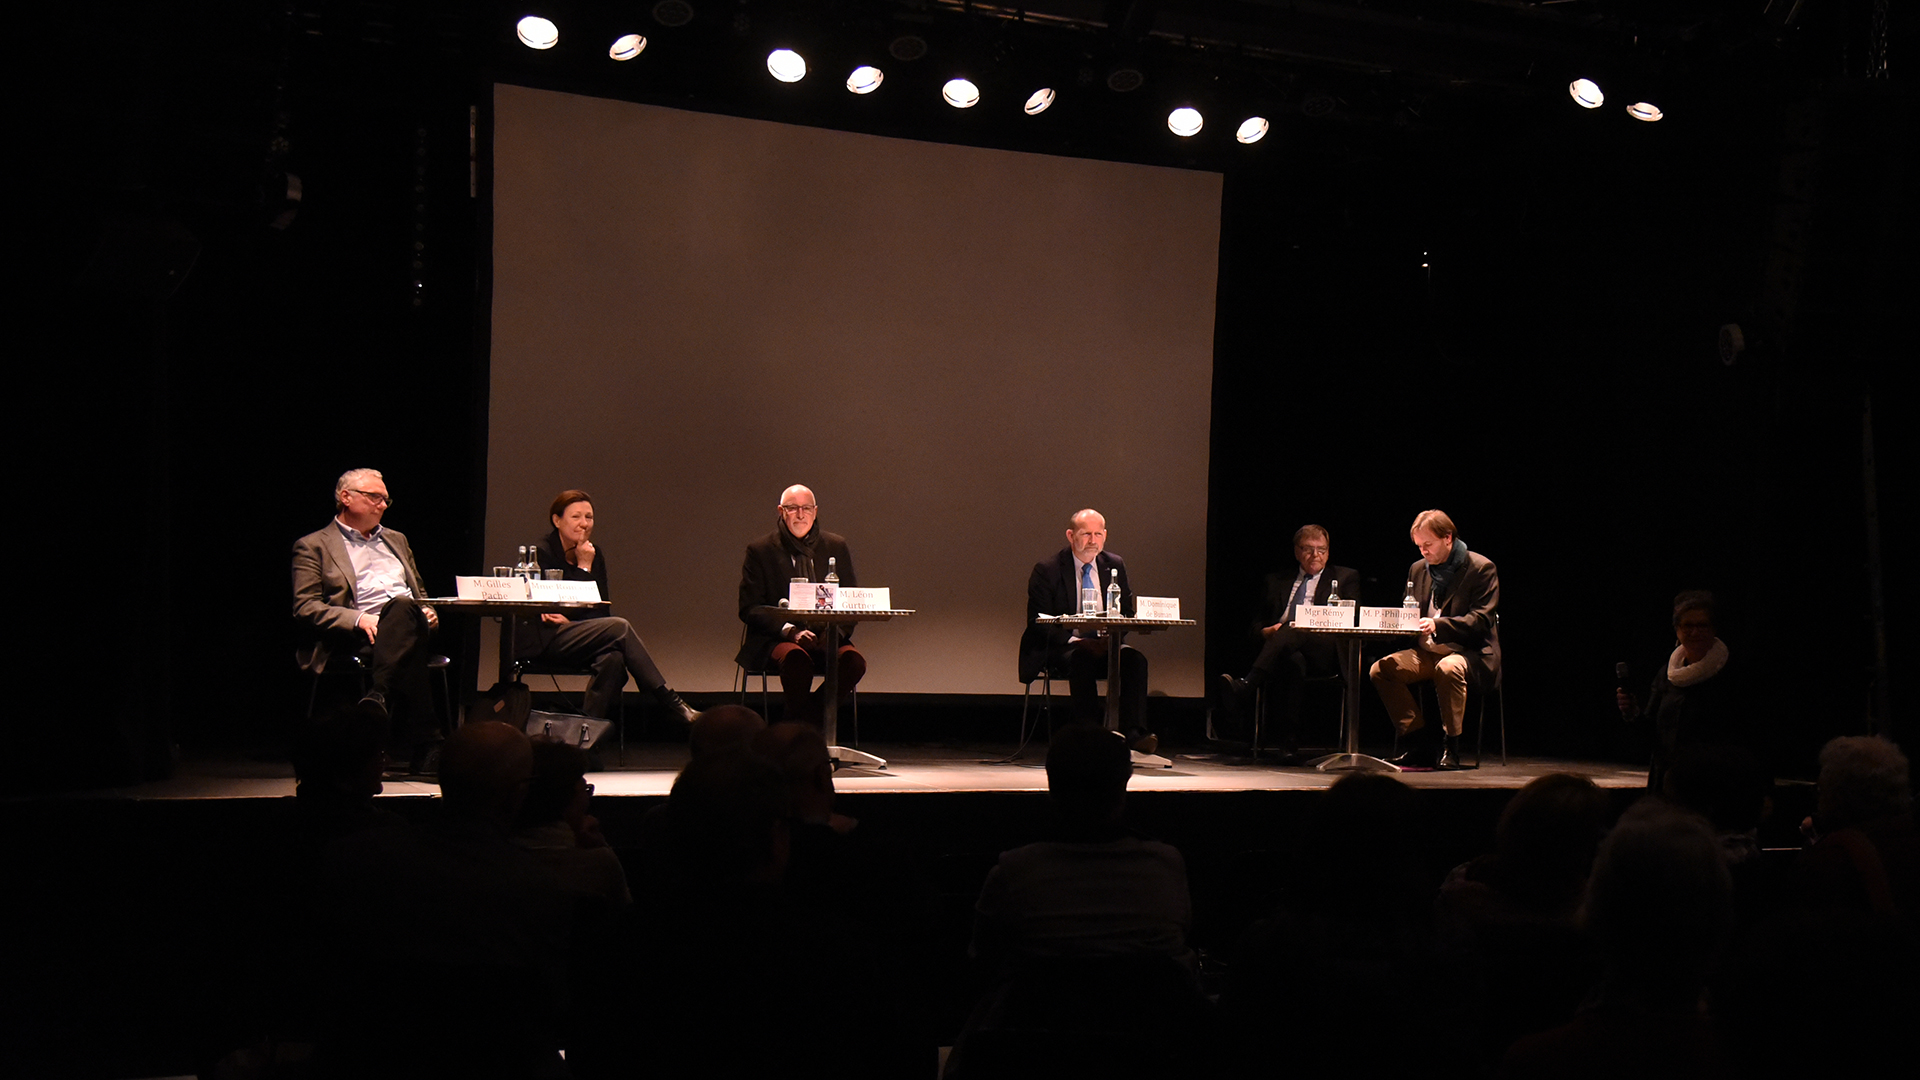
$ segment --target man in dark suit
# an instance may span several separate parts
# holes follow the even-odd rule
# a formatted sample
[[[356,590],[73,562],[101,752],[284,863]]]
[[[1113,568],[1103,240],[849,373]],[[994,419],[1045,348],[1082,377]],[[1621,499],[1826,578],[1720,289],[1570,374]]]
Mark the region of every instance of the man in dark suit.
[[[789,719],[821,725],[824,705],[811,688],[814,674],[826,672],[825,639],[804,624],[804,619],[794,621],[755,612],[755,607],[774,606],[787,598],[791,579],[821,582],[832,572],[843,587],[858,587],[846,538],[818,528],[818,505],[813,492],[802,484],[785,489],[778,504],[776,531],[747,545],[738,593],[738,611],[746,632],[735,662],[749,671],[776,670],[782,683]],[[837,658],[839,694],[850,696],[867,669],[865,659],[850,643],[853,626],[844,626]]]
[[[1250,709],[1256,691],[1266,688],[1283,753],[1282,762],[1290,765],[1297,756],[1297,727],[1305,679],[1338,673],[1338,652],[1331,639],[1295,628],[1296,608],[1302,604],[1325,606],[1331,599],[1359,602],[1359,573],[1346,567],[1329,566],[1330,536],[1323,526],[1308,523],[1294,533],[1293,548],[1298,570],[1268,574],[1263,605],[1252,630],[1264,643],[1245,679],[1221,674],[1220,713],[1232,733],[1251,736]]]
[[[434,608],[416,601],[425,592],[405,535],[380,525],[392,500],[380,472],[363,468],[348,471],[338,479],[334,494],[337,516],[327,526],[296,541],[292,552],[293,618],[303,639],[295,651],[300,668],[319,675],[336,652],[359,653],[371,671],[371,686],[360,705],[394,722],[389,737],[390,748],[408,753],[418,768],[436,736],[426,669],[428,637],[439,622]]]
[[[1073,514],[1066,535],[1068,545],[1054,557],[1035,564],[1028,585],[1027,624],[1020,646],[1021,681],[1031,682],[1044,669],[1069,678],[1075,722],[1098,725],[1104,720],[1104,706],[1095,682],[1107,674],[1109,640],[1104,633],[1082,637],[1064,627],[1043,627],[1035,623],[1036,616],[1079,613],[1081,589],[1092,588],[1100,594],[1102,609],[1108,583],[1117,581],[1121,594],[1120,615],[1133,616],[1134,600],[1123,559],[1104,550],[1107,533],[1104,517],[1090,508]],[[1120,724],[1134,750],[1152,754],[1158,741],[1145,724],[1148,666],[1145,656],[1130,646],[1122,646]]]
[[[1438,740],[1422,737],[1393,763],[1447,769],[1459,767],[1458,739],[1462,729],[1470,675],[1486,689],[1499,686],[1500,648],[1497,633],[1498,579],[1496,566],[1456,537],[1454,522],[1440,510],[1427,510],[1417,516],[1409,532],[1422,558],[1411,566],[1412,593],[1421,610],[1419,646],[1390,654],[1373,663],[1369,674],[1401,736],[1410,736],[1424,728],[1421,707],[1408,685],[1424,681],[1434,682],[1445,734]]]

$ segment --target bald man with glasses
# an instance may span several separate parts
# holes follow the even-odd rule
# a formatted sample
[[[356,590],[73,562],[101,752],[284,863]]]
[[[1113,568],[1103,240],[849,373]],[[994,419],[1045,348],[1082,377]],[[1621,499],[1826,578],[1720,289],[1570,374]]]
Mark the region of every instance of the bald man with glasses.
[[[740,617],[747,630],[735,662],[749,671],[776,670],[782,684],[789,718],[821,726],[825,707],[812,690],[812,680],[827,664],[824,639],[800,623],[752,611],[756,607],[777,605],[788,597],[788,585],[794,578],[817,582],[824,580],[831,565],[843,587],[857,587],[857,579],[845,537],[819,529],[819,506],[812,490],[798,483],[786,489],[779,498],[775,531],[747,545],[738,596]],[[865,658],[849,644],[854,627],[843,627],[838,655],[840,694],[849,696],[866,671]]]

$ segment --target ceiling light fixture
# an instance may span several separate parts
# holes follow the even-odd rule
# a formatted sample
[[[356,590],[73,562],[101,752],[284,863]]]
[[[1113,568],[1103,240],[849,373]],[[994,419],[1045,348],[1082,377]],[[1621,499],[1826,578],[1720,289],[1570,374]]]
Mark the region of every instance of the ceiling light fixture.
[[[1270,129],[1269,123],[1264,117],[1252,116],[1243,121],[1235,133],[1236,140],[1241,143],[1250,145],[1259,141],[1267,135]]]
[[[637,34],[626,34],[615,40],[609,48],[609,57],[616,61],[626,61],[636,58],[646,48],[647,40],[644,36]]]
[[[1022,107],[1026,115],[1037,115],[1047,110],[1054,103],[1056,96],[1055,91],[1050,88],[1042,88],[1031,94]]]
[[[1182,137],[1190,137],[1196,134],[1203,128],[1203,118],[1196,109],[1183,106],[1174,110],[1168,115],[1167,122],[1168,128],[1175,134]]]
[[[879,88],[884,79],[884,74],[876,67],[863,65],[854,69],[847,79],[846,86],[849,91],[857,95],[868,94]]]
[[[807,70],[805,61],[798,53],[790,49],[781,48],[770,52],[767,59],[767,68],[772,76],[783,83],[795,83],[804,78]]]
[[[1600,107],[1604,102],[1604,95],[1599,86],[1590,79],[1579,78],[1569,84],[1568,91],[1574,102],[1584,108],[1593,109]]]
[[[537,50],[545,50],[554,47],[559,36],[556,24],[547,18],[534,15],[527,15],[516,24],[516,34],[521,43],[530,48]]]
[[[954,108],[961,109],[971,108],[979,101],[980,93],[976,85],[964,78],[953,78],[944,85],[942,92],[943,99]]]

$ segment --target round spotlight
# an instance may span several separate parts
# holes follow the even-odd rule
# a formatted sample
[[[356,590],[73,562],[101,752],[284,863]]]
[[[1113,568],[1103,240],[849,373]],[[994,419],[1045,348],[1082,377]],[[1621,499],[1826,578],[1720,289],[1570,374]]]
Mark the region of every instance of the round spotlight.
[[[977,86],[965,78],[953,78],[943,86],[942,95],[944,100],[954,108],[963,109],[970,108],[978,103],[980,96]]]
[[[1599,108],[1604,102],[1604,95],[1596,83],[1589,79],[1579,78],[1569,84],[1569,93],[1576,104],[1588,109]]]
[[[1168,127],[1175,134],[1182,137],[1190,137],[1198,133],[1203,125],[1203,118],[1197,110],[1190,107],[1181,107],[1172,111],[1167,118]]]
[[[1033,92],[1023,105],[1023,111],[1028,115],[1037,115],[1045,111],[1054,103],[1056,95],[1054,90],[1050,88],[1042,88]]]
[[[884,79],[884,74],[877,68],[870,66],[861,66],[854,69],[847,79],[846,86],[849,91],[857,95],[865,95],[879,88]]]
[[[1647,122],[1656,122],[1662,119],[1665,114],[1657,106],[1647,102],[1638,102],[1627,107],[1626,112],[1635,119]]]
[[[550,49],[556,45],[559,36],[556,24],[550,20],[540,16],[528,15],[519,20],[516,27],[517,37],[527,47],[538,50]]]
[[[771,51],[767,59],[767,68],[772,76],[783,83],[792,83],[800,81],[806,74],[806,62],[796,51],[782,48]]]
[[[1238,142],[1249,145],[1258,142],[1268,134],[1270,127],[1269,123],[1265,118],[1258,116],[1253,116],[1246,119],[1236,131],[1235,137]]]
[[[636,58],[646,47],[648,39],[638,34],[627,34],[615,40],[609,50],[610,58],[617,61],[626,61]]]

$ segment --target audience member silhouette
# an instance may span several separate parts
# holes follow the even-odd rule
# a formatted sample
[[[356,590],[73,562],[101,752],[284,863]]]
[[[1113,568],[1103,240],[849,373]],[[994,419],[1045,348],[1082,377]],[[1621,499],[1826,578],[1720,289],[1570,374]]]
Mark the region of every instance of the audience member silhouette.
[[[569,892],[604,914],[633,901],[621,862],[600,832],[599,821],[590,812],[590,787],[584,778],[589,766],[586,751],[558,741],[535,739],[532,745],[534,774],[511,838],[546,864]]]
[[[1601,955],[1602,979],[1572,1022],[1516,1042],[1501,1065],[1500,1076],[1614,1079],[1622,1075],[1705,1078],[1731,1075],[1717,1036],[1704,1010],[1704,991],[1732,926],[1732,880],[1708,823],[1659,800],[1643,799],[1627,812],[1599,849],[1581,916]]]
[[[1436,933],[1460,983],[1479,998],[1458,1041],[1483,1065],[1491,1065],[1518,1036],[1546,1030],[1569,1019],[1599,972],[1597,958],[1575,922],[1593,862],[1612,816],[1607,798],[1588,778],[1568,773],[1552,773],[1531,780],[1506,805],[1496,825],[1496,851],[1457,867],[1442,886],[1435,908]]]
[[[1190,1047],[1206,1017],[1191,940],[1192,908],[1184,860],[1172,846],[1138,836],[1124,822],[1125,794],[1132,767],[1127,744],[1116,732],[1077,724],[1055,732],[1046,761],[1049,794],[1057,838],[1006,851],[989,874],[976,905],[972,951],[993,986],[977,1005],[948,1062],[948,1077],[1058,1076],[1065,1070],[1103,1076],[1165,1075]]]
[[[564,976],[568,932],[576,922],[572,900],[547,866],[508,839],[533,775],[533,749],[525,734],[502,722],[469,723],[445,743],[441,766],[442,806],[419,827],[363,831],[335,845],[329,867],[331,891],[326,912],[332,933],[324,984],[333,988],[331,1023],[322,1043],[322,1060],[331,1076],[565,1076],[559,1053],[561,1024],[569,1005]],[[390,971],[395,950],[410,959],[403,973]]]

